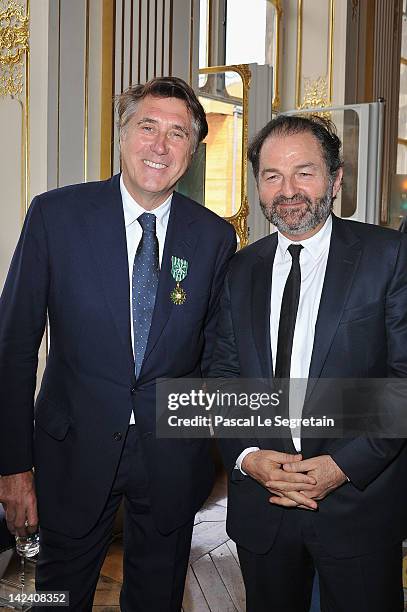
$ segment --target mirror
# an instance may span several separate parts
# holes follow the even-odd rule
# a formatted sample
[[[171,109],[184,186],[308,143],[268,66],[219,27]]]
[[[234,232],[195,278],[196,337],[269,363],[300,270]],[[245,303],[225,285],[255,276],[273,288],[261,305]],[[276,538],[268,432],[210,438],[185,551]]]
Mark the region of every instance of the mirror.
[[[200,69],[198,97],[206,112],[209,130],[208,135],[198,149],[188,173],[183,178],[178,187],[179,191],[199,201],[214,212],[234,225],[241,248],[248,243],[247,218],[248,214],[247,193],[247,140],[248,118],[248,94],[251,74],[247,65],[237,65]]]

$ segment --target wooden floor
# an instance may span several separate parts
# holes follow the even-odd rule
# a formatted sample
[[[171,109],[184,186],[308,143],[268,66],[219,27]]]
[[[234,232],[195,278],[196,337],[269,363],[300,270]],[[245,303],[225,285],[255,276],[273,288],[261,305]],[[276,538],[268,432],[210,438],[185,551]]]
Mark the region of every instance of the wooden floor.
[[[196,515],[192,541],[190,560],[183,603],[183,612],[245,612],[245,593],[238,562],[235,544],[228,537],[225,530],[226,508],[226,484],[224,478],[220,478],[202,510]],[[122,547],[120,537],[112,543],[101,572],[93,608],[94,612],[119,612],[120,608],[118,603],[122,578]]]

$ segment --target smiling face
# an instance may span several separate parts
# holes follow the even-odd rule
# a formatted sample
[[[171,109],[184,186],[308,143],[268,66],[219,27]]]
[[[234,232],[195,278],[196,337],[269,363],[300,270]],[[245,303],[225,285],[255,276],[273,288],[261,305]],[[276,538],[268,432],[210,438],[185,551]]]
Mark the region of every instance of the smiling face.
[[[266,218],[278,228],[281,233],[293,240],[303,240],[310,237],[319,231],[324,224],[331,211],[333,199],[339,190],[342,178],[342,169],[339,169],[334,180],[329,177],[326,163],[318,140],[308,131],[294,134],[269,136],[265,141],[260,151],[258,185],[260,202]]]
[[[127,189],[137,203],[147,210],[152,210],[164,202],[174,190],[176,183],[185,173],[190,163],[193,152],[194,138],[191,116],[183,100],[176,98],[162,98],[147,96],[138,103],[136,111],[122,131],[120,142],[123,181]]]

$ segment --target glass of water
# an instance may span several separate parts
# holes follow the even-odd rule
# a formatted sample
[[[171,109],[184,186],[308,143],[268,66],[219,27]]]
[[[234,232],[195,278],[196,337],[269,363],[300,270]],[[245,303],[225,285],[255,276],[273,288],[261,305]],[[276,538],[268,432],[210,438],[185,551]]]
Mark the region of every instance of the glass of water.
[[[27,536],[16,536],[16,550],[19,555],[26,558],[31,558],[37,555],[39,552],[40,545],[39,544],[39,533],[38,531],[32,534],[28,534]]]
[[[26,584],[26,559],[32,559],[38,555],[40,549],[39,538],[39,534],[38,530],[34,533],[24,536],[15,536],[16,544],[16,551],[20,557],[21,562],[20,565],[20,573],[19,578],[23,594],[25,592]]]

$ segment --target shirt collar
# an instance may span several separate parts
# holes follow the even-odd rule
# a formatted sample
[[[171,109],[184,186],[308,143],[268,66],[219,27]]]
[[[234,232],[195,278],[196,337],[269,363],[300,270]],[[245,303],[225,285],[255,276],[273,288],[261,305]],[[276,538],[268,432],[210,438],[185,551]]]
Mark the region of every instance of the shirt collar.
[[[292,244],[301,244],[308,253],[316,260],[329,248],[332,229],[332,217],[330,214],[321,229],[315,234],[309,238],[296,242],[289,239],[283,235],[278,230],[278,248],[282,259],[284,259],[286,255],[288,247]]]
[[[143,207],[138,204],[130,194],[124,184],[123,178],[121,174],[120,179],[120,190],[122,199],[125,223],[126,228],[135,222],[141,214],[147,212]],[[172,193],[161,205],[149,212],[155,215],[157,219],[157,223],[166,227],[171,206],[172,198]]]

